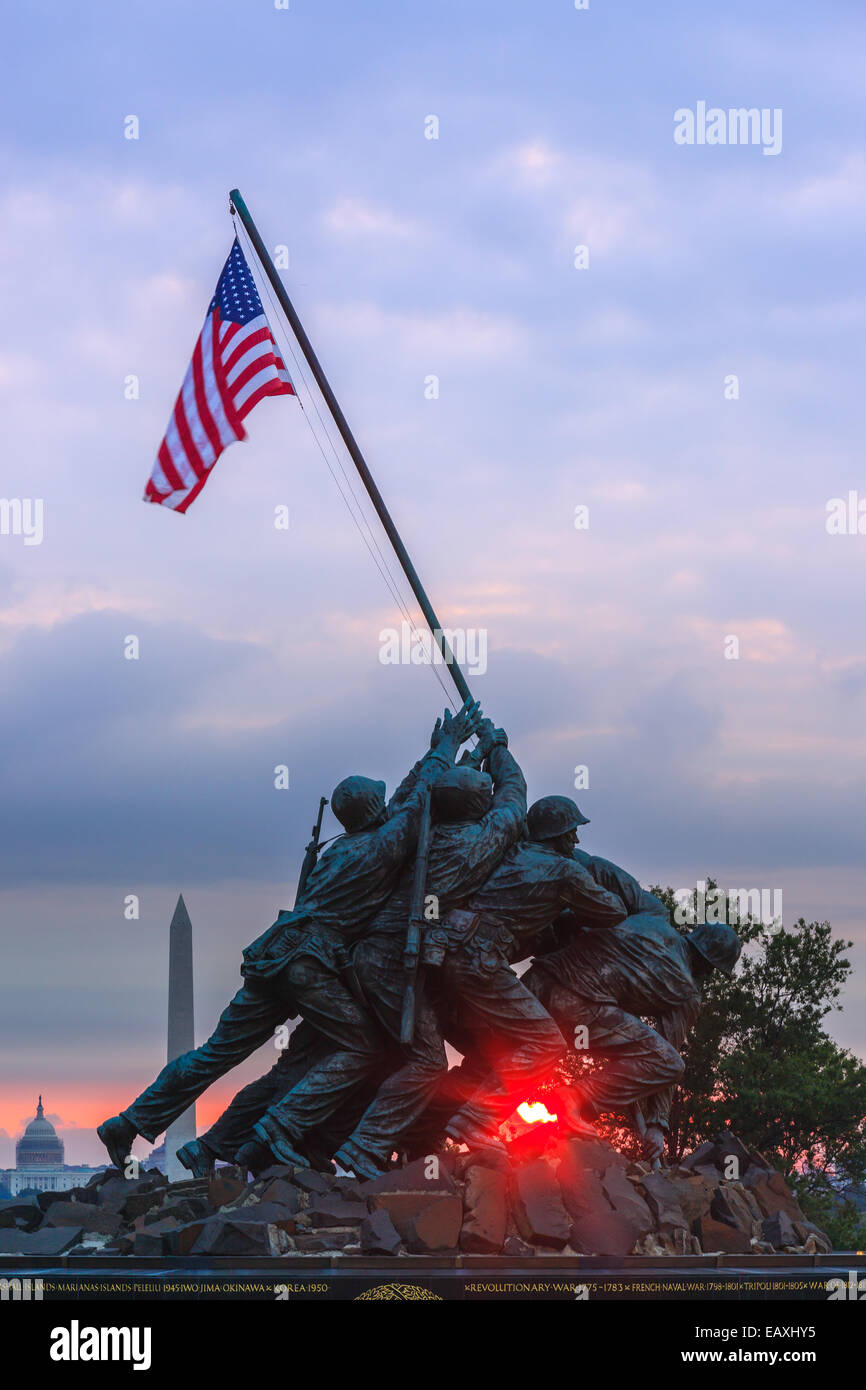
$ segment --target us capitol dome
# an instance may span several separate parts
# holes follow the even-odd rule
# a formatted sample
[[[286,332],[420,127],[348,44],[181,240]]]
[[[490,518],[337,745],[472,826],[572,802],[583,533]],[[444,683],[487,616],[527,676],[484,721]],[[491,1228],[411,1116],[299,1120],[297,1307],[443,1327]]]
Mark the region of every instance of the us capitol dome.
[[[16,1169],[33,1168],[41,1172],[47,1168],[62,1168],[64,1164],[64,1155],[65,1151],[63,1142],[57,1135],[53,1125],[44,1118],[44,1110],[40,1093],[38,1100],[36,1117],[30,1121],[21,1137],[16,1144]]]
[[[82,1166],[68,1167],[64,1164],[64,1145],[51,1122],[45,1118],[42,1098],[40,1093],[35,1116],[27,1125],[23,1133],[16,1143],[16,1168],[0,1171],[0,1180],[14,1196],[28,1189],[42,1191],[63,1191],[84,1184],[97,1169]]]

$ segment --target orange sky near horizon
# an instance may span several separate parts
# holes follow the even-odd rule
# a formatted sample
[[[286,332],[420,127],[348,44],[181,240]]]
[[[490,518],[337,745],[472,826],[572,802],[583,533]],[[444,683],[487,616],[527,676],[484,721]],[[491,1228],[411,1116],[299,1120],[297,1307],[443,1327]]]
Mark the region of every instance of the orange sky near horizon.
[[[0,1131],[6,1131],[7,1139],[0,1137],[0,1168],[14,1167],[14,1142],[22,1133],[26,1122],[35,1117],[38,1095],[42,1094],[46,1117],[60,1116],[63,1123],[55,1125],[65,1145],[67,1164],[106,1162],[101,1146],[94,1132],[97,1125],[134,1099],[119,1086],[105,1087],[84,1083],[73,1085],[65,1083],[52,1086],[50,1073],[35,1083],[18,1081],[4,1086],[0,1102]],[[238,1089],[238,1081],[231,1076],[214,1084],[196,1104],[197,1127],[200,1133],[210,1127]],[[147,1154],[151,1146],[145,1141],[139,1141],[133,1151]]]

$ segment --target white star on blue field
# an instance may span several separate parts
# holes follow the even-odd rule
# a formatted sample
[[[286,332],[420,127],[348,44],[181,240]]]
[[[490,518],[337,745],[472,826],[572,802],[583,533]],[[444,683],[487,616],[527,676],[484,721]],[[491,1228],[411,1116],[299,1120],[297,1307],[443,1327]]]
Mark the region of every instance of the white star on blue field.
[[[220,276],[215,293],[208,310],[209,314],[219,305],[221,320],[243,324],[262,314],[262,305],[248,264],[236,239]]]

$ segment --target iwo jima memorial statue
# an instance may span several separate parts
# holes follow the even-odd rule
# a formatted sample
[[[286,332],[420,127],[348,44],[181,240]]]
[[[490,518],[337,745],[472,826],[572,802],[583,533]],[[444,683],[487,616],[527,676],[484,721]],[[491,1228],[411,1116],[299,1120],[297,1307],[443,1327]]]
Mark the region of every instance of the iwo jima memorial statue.
[[[827,1249],[826,1238],[806,1221],[780,1176],[730,1134],[704,1145],[674,1170],[661,1168],[671,1099],[684,1067],[681,1049],[701,1007],[702,983],[714,969],[733,974],[741,943],[729,925],[699,921],[687,935],[673,927],[667,907],[614,862],[578,849],[578,829],[588,821],[572,798],[555,792],[527,805],[526,782],[506,732],[482,714],[245,203],[236,189],[230,196],[237,230],[144,497],[183,513],[198,494],[223,447],[246,436],[242,420],[265,394],[296,394],[249,267],[257,257],[277,321],[279,306],[387,534],[463,705],[437,719],[427,747],[389,800],[384,782],[352,773],[337,784],[328,801],[343,831],[318,853],[325,798],[302,867],[294,905],[243,950],[242,982],[207,1041],[170,1061],[143,1093],[98,1128],[113,1165],[127,1175],[134,1138],[155,1141],[214,1082],[283,1030],[288,1040],[271,1070],[238,1093],[212,1128],[177,1151],[193,1180],[174,1196],[158,1172],[135,1179],[137,1201],[125,1212],[127,1181],[109,1169],[101,1186],[118,1217],[114,1247],[123,1253],[264,1254],[334,1250],[387,1254],[454,1250],[532,1255],[537,1249],[607,1255]],[[557,1133],[551,1152],[531,1149],[520,1163],[502,1138],[505,1122],[551,1078],[578,1037],[593,1065],[577,1084],[556,1086]],[[597,1135],[594,1120],[615,1113],[640,1136],[642,1158],[630,1161]],[[449,1070],[446,1042],[463,1057]]]

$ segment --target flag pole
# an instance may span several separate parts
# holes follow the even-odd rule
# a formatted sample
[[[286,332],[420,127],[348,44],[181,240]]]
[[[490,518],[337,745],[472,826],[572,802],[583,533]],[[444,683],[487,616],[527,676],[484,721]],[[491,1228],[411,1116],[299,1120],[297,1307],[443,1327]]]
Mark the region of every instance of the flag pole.
[[[230,194],[231,207],[240,218],[305,358],[398,559],[462,700],[472,699],[468,684],[446,638],[433,608],[387,507],[335,396],[314,350],[239,190],[233,189]]]

